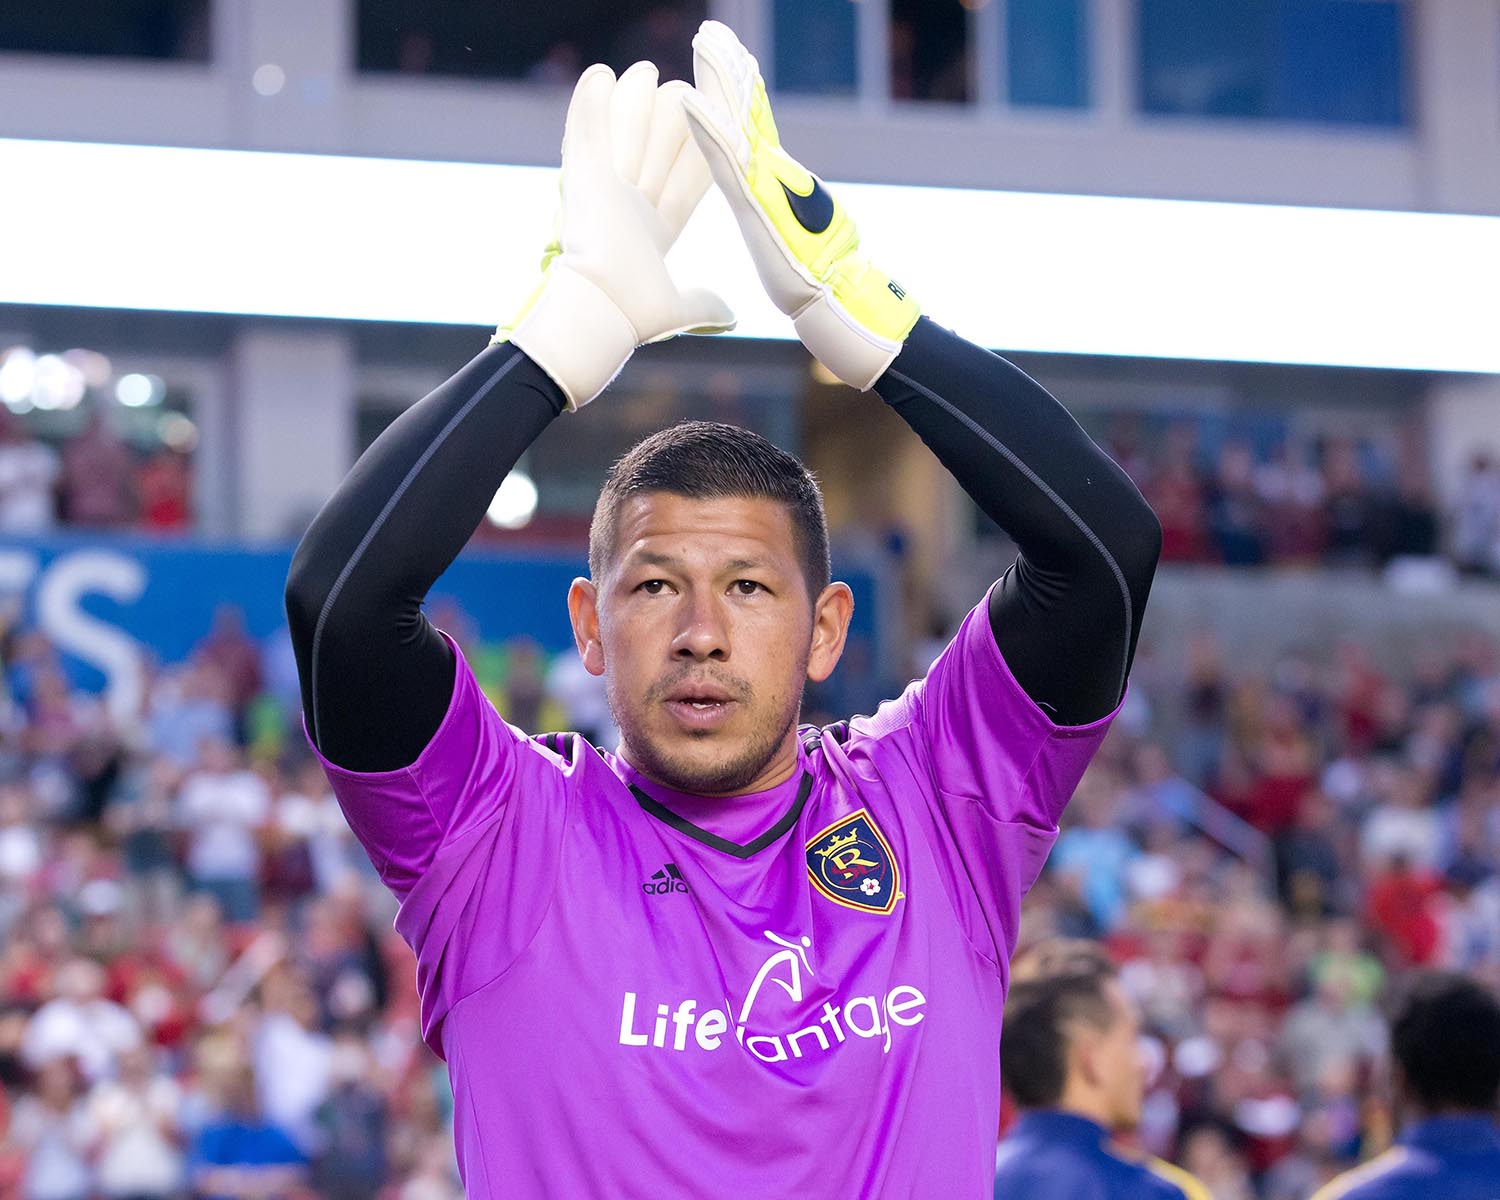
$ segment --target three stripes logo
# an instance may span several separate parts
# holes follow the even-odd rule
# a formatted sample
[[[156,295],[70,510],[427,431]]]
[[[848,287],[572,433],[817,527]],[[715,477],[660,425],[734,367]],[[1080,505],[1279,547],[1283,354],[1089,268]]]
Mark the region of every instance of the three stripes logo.
[[[676,892],[687,893],[688,889],[676,864],[668,862],[664,867],[653,874],[650,879],[642,884],[642,891],[648,895],[661,896]]]

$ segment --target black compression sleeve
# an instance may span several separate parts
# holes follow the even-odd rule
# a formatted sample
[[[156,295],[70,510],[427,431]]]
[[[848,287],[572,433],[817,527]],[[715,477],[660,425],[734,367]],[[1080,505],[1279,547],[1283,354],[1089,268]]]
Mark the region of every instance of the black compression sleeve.
[[[1061,725],[1083,724],[1108,714],[1122,697],[1160,547],[1160,524],[1133,484],[1046,390],[1009,362],[924,319],[920,320],[893,364],[875,385],[876,392],[905,419],[976,502],[1019,546],[1020,555],[992,593],[989,615],[999,648],[1020,685]]]
[[[420,610],[425,594],[468,541],[502,481],[523,452],[565,407],[563,394],[539,366],[512,345],[488,347],[448,381],[397,418],[366,451],[315,518],[295,551],[285,592],[308,726],[317,747],[336,764],[357,771],[393,770],[411,764],[437,730],[451,697],[455,664],[450,648]]]

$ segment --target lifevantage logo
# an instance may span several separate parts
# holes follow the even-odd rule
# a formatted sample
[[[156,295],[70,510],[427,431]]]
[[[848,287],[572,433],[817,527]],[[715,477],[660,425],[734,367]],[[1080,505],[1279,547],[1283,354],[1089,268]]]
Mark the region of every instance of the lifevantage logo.
[[[774,1063],[828,1053],[851,1037],[882,1041],[882,1054],[890,1051],[894,1027],[918,1025],[925,1017],[926,996],[911,984],[894,986],[882,997],[874,995],[855,996],[840,1003],[825,1001],[812,1023],[786,1033],[748,1033],[757,1004],[769,984],[781,988],[794,1005],[803,1002],[803,978],[812,974],[808,956],[812,943],[806,935],[794,942],[764,930],[764,936],[777,947],[758,970],[732,1023],[733,1043],[726,1042],[735,1008],[726,996],[724,1006],[702,1009],[695,999],[655,1004],[654,1020],[633,990],[624,993],[619,1032],[620,1045],[686,1051],[690,1040],[700,1049],[711,1052],[738,1043],[763,1062]]]

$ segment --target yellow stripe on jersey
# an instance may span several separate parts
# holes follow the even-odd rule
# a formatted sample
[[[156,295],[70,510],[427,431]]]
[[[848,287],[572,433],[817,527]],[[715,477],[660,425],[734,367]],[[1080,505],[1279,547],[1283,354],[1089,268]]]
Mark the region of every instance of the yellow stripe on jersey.
[[[1142,1167],[1177,1187],[1183,1194],[1185,1200],[1213,1200],[1211,1193],[1203,1183],[1184,1169],[1135,1149],[1107,1142],[1102,1148],[1111,1157],[1138,1167]]]
[[[1210,1192],[1202,1182],[1185,1170],[1165,1161],[1153,1157],[1146,1160],[1144,1165],[1154,1174],[1178,1187],[1183,1193],[1186,1200],[1213,1200]]]
[[[1407,1161],[1408,1153],[1404,1148],[1398,1146],[1391,1149],[1362,1165],[1340,1174],[1312,1196],[1311,1200],[1340,1200],[1356,1187],[1379,1178]]]

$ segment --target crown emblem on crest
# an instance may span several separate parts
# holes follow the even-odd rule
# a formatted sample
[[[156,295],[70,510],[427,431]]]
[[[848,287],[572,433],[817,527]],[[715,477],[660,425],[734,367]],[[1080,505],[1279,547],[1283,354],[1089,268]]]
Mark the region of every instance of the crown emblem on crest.
[[[904,898],[899,889],[899,868],[888,841],[866,809],[861,808],[824,828],[806,843],[806,857],[810,879],[816,889],[829,899],[844,906],[872,913],[889,914],[897,901]]]

